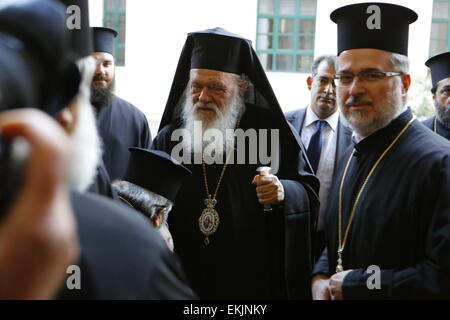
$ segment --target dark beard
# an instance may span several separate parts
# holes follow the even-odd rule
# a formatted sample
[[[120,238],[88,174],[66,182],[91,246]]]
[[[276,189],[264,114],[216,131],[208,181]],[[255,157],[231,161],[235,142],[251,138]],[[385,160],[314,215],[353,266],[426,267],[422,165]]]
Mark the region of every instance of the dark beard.
[[[104,88],[103,87],[99,87],[91,86],[91,98],[90,96],[91,103],[95,108],[97,112],[104,107],[108,106],[112,103],[113,95],[113,91],[114,83],[111,83],[108,87]]]
[[[450,109],[448,106],[444,106],[439,104],[435,101],[435,106],[436,114],[437,118],[439,121],[445,128],[450,130]]]

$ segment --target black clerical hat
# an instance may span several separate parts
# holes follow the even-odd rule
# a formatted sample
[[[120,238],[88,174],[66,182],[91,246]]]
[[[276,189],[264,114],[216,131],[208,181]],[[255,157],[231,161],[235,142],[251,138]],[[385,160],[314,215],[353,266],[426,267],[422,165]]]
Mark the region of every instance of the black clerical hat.
[[[69,31],[69,40],[71,49],[77,56],[77,58],[88,57],[93,51],[93,47],[92,30],[89,23],[89,5],[88,0],[59,0],[67,7],[67,28]]]
[[[433,86],[434,86],[441,80],[450,77],[450,52],[447,52],[434,56],[427,60],[425,64],[429,67],[431,71],[432,81]]]
[[[241,54],[244,51],[248,49],[250,42],[246,39],[240,37],[221,28],[215,28],[213,29],[197,32],[188,33],[188,42],[191,42],[192,47],[191,60],[191,69],[208,69],[221,71],[238,74],[243,73],[245,68],[245,55]]]
[[[412,9],[397,5],[385,3],[377,3],[362,3],[344,6],[333,11],[330,16],[331,20],[337,24],[338,32],[338,55],[343,51],[351,49],[364,48],[378,49],[406,55],[408,51],[408,43],[409,25],[417,20],[417,15]]]
[[[114,29],[103,27],[93,27],[92,30],[93,30],[93,34],[94,52],[106,52],[112,54],[110,55],[114,55],[114,38],[119,34]]]
[[[181,186],[185,178],[191,174],[191,171],[171,158],[170,155],[165,152],[156,150],[150,150],[132,147],[128,149],[131,153],[130,163],[128,171],[124,179],[125,180],[162,196],[173,202],[174,202],[179,189]]]

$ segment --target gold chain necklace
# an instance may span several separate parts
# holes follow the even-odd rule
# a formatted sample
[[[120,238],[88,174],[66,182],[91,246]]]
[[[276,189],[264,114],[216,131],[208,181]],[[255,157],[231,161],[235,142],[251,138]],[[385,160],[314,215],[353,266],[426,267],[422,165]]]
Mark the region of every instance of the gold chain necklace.
[[[433,130],[436,134],[437,132],[437,117],[435,117],[434,122],[434,130]]]
[[[407,129],[412,123],[416,119],[413,117],[405,126],[390,144],[378,158],[365,179],[363,184],[358,192],[354,203],[352,209],[348,224],[345,233],[343,241],[342,240],[342,206],[343,188],[348,169],[355,152],[355,150],[352,152],[344,170],[344,173],[340,183],[339,198],[338,221],[338,258],[337,262],[336,273],[342,272],[344,270],[342,256],[344,249],[349,233],[352,222],[361,196],[365,188],[373,174],[376,169],[385,156],[392,148]]]
[[[204,242],[206,246],[210,244],[209,237],[217,231],[220,220],[219,215],[215,207],[217,203],[216,199],[220,185],[227,167],[230,156],[233,152],[229,152],[222,170],[217,184],[213,195],[212,197],[210,192],[207,179],[206,166],[203,153],[202,154],[202,166],[205,188],[207,198],[203,201],[206,207],[198,219],[198,222],[200,230],[205,236]],[[238,120],[236,126],[237,130],[239,128],[240,120]]]

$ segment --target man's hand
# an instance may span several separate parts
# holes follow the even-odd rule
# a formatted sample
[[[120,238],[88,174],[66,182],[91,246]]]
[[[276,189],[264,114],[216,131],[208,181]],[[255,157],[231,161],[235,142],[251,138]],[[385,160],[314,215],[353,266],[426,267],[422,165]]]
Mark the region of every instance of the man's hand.
[[[173,239],[169,230],[166,224],[162,224],[160,228],[158,229],[157,229],[163,238],[169,249],[170,249],[173,253],[174,249]]]
[[[313,301],[314,300],[331,300],[331,297],[329,289],[329,280],[330,278],[324,275],[316,275],[312,280],[312,287],[311,285]]]
[[[10,139],[21,136],[30,144],[30,152],[23,177],[24,181],[14,201],[0,222],[0,299],[49,299],[53,297],[64,282],[67,268],[78,256],[79,248],[75,221],[73,215],[68,191],[65,186],[69,148],[69,144],[66,135],[55,121],[44,113],[34,109],[22,109],[0,113],[0,128],[2,135]]]
[[[251,184],[257,185],[256,190],[258,199],[261,204],[269,204],[276,205],[281,204],[284,200],[284,190],[283,186],[277,177],[277,176],[271,174],[266,176],[256,175],[253,180]]]
[[[333,300],[342,300],[344,299],[342,289],[342,285],[347,274],[353,270],[346,270],[344,271],[343,271],[333,275],[330,279],[329,284],[329,288],[332,301]]]

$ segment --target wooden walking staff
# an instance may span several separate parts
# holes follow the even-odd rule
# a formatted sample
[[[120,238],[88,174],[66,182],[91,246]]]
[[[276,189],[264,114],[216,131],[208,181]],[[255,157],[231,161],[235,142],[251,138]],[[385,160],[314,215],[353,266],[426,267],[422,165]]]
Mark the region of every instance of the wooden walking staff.
[[[271,167],[260,167],[256,169],[256,170],[260,176],[268,176],[270,173]],[[267,212],[272,211],[272,208],[270,204],[264,204],[264,212]]]

